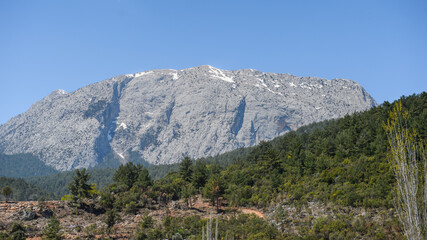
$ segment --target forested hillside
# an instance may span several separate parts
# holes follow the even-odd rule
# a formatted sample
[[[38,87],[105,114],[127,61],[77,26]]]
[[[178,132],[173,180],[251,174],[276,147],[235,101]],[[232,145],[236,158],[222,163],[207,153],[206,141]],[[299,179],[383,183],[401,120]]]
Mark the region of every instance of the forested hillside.
[[[217,195],[225,197],[237,205],[251,205],[261,207],[269,206],[270,201],[279,196],[290,201],[305,202],[315,200],[326,202],[332,202],[343,206],[390,207],[391,191],[394,180],[387,161],[387,138],[382,126],[386,120],[393,104],[385,103],[380,107],[376,107],[368,111],[354,114],[337,120],[314,124],[301,128],[297,131],[289,133],[270,142],[263,142],[253,149],[251,153],[224,170],[211,171],[206,177],[206,184],[198,187],[203,187],[206,194],[213,183],[218,189]],[[416,128],[422,138],[426,140],[427,132],[426,124],[427,116],[427,93],[401,98],[404,107],[409,110],[411,121],[408,126]],[[180,176],[176,173],[167,176],[159,182],[171,184]],[[198,174],[200,170],[194,169],[194,174]],[[205,169],[210,169],[210,165]]]
[[[68,185],[71,181],[75,171],[68,171],[66,172],[62,172],[51,175],[32,177],[25,179],[28,182],[38,186],[42,189],[55,195],[58,200],[65,194],[69,194]],[[250,152],[252,148],[241,148],[230,152],[212,157],[203,158],[197,160],[193,160],[193,162],[202,161],[206,164],[216,164],[222,168],[225,168],[237,161],[244,159]],[[115,171],[115,168],[104,168],[96,167],[88,170],[91,176],[90,183],[96,183],[98,188],[101,189],[112,183],[112,177]],[[161,179],[170,172],[178,171],[179,167],[179,164],[162,165],[148,165],[144,162],[138,161],[132,161],[133,163],[138,164],[142,163],[148,170],[151,177],[155,180]],[[101,165],[112,166],[119,166],[113,158],[109,158],[109,162]]]
[[[55,199],[55,197],[52,193],[42,190],[38,187],[28,183],[22,179],[17,179],[4,177],[0,177],[0,190],[4,187],[8,186],[12,189],[12,193],[9,199],[13,201],[22,201],[35,200],[44,199],[48,200]],[[3,197],[0,199],[4,200],[4,196],[0,196]]]
[[[60,199],[62,195],[69,194],[68,186],[72,179],[74,175],[74,171],[70,171],[66,172],[63,172],[52,175],[29,178],[24,180],[39,187],[45,191],[53,193],[56,197],[56,199]],[[88,171],[91,176],[90,183],[95,183],[98,189],[102,189],[112,183],[112,178],[115,170],[111,168],[106,168],[102,169],[89,169]]]
[[[45,165],[45,163],[41,162],[38,158],[31,154],[22,154],[8,155],[0,153],[0,176],[12,177],[19,178],[19,177],[24,178],[36,176],[40,176],[53,174],[59,172],[54,169],[50,167]]]

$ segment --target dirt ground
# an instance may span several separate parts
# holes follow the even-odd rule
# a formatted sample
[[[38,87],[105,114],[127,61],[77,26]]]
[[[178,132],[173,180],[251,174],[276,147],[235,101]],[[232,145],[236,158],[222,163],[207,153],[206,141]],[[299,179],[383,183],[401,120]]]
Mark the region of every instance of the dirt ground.
[[[61,225],[63,235],[66,239],[91,238],[99,238],[106,237],[107,227],[105,223],[105,215],[92,213],[82,210],[77,210],[69,206],[67,202],[61,201],[47,201],[42,203],[34,201],[28,201],[24,202],[0,202],[0,231],[7,232],[13,222],[20,222],[25,226],[28,239],[40,239],[43,234],[43,230],[48,223],[49,219],[43,216],[43,212],[50,211],[56,216]],[[120,222],[116,223],[108,237],[115,239],[127,239],[135,233],[143,217],[147,215],[153,217],[156,221],[160,221],[165,217],[169,215],[177,217],[183,217],[195,215],[199,215],[203,218],[208,218],[212,215],[220,214],[225,217],[230,217],[239,213],[254,214],[261,218],[264,218],[264,213],[255,209],[235,209],[232,211],[224,211],[222,207],[218,214],[216,207],[209,201],[198,196],[193,199],[192,208],[188,208],[185,202],[181,201],[172,201],[166,206],[162,207],[158,205],[154,205],[151,209],[141,209],[135,214],[128,214],[120,213]]]

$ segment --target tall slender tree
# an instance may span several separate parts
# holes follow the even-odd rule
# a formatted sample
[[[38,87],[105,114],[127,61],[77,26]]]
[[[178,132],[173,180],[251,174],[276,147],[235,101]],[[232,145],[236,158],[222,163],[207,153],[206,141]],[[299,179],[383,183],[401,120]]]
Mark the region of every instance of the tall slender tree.
[[[398,101],[390,113],[389,120],[383,125],[387,133],[391,152],[388,159],[391,167],[396,178],[396,186],[394,204],[404,229],[404,234],[407,239],[416,240],[427,239],[427,161],[424,150],[424,144],[423,140],[419,138],[415,130],[409,130],[408,125],[409,113],[403,109],[401,101]],[[418,173],[422,173],[421,177]]]

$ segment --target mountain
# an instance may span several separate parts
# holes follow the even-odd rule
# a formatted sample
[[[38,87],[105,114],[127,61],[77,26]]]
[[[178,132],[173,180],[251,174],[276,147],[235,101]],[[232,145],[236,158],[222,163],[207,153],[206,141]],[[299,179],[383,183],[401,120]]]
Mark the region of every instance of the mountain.
[[[341,117],[347,114],[368,109],[377,105],[374,99],[356,82],[344,79],[334,79],[330,80],[313,77],[299,77],[288,74],[265,73],[250,69],[231,71],[218,69],[211,66],[201,66],[180,70],[155,70],[119,76],[87,86],[70,93],[59,89],[32,105],[28,111],[11,119],[0,127],[0,152],[7,155],[25,153],[33,154],[46,164],[60,171],[83,167],[93,167],[103,162],[107,156],[113,155],[123,163],[131,156],[136,155],[142,160],[152,164],[163,164],[179,162],[184,156],[196,158],[219,154],[241,147],[252,146],[263,140],[268,140],[304,125],[317,121]]]

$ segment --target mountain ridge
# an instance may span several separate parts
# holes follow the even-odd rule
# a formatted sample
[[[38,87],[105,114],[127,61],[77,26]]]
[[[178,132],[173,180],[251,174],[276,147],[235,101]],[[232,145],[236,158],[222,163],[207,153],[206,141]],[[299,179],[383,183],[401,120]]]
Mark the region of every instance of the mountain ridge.
[[[141,159],[153,164],[175,163],[185,156],[196,158],[215,155],[241,147],[252,146],[263,140],[268,140],[301,126],[317,121],[340,117],[353,112],[365,110],[377,105],[374,99],[356,82],[345,79],[334,79],[330,80],[313,77],[298,77],[288,74],[265,73],[251,69],[244,69],[231,71],[218,69],[208,65],[180,70],[161,69],[117,76],[103,81],[91,84],[69,93],[62,90],[56,90],[41,100],[33,104],[26,112],[16,116],[0,126],[0,152],[7,154],[33,153],[49,166],[61,171],[84,167],[92,167],[98,165],[108,153],[113,153],[121,162],[125,162],[130,152],[139,152]]]

